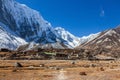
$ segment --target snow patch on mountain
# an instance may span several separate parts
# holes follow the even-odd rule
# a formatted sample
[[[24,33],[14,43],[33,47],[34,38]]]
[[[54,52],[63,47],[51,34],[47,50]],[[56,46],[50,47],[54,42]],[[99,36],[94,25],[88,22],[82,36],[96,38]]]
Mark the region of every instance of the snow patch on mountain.
[[[116,31],[112,29],[110,30],[109,30],[103,35],[108,35],[112,36],[112,34],[116,34]]]
[[[21,45],[27,44],[27,42],[21,38],[17,36],[13,35],[10,33],[7,32],[11,30],[7,29],[8,30],[3,29],[3,24],[0,23],[0,48],[7,48],[11,50],[14,50]],[[1,25],[2,25],[2,26],[1,27]],[[4,27],[5,29],[5,26]]]
[[[80,40],[80,44],[86,43],[91,41],[100,35],[101,32],[99,32],[95,34],[89,34],[91,35],[81,37]]]

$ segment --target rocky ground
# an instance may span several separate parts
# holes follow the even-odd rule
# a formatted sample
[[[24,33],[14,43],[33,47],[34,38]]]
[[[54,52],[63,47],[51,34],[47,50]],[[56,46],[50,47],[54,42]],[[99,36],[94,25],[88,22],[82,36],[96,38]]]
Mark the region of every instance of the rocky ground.
[[[120,61],[83,61],[75,60],[77,61],[69,60],[0,60],[0,80],[120,80]]]

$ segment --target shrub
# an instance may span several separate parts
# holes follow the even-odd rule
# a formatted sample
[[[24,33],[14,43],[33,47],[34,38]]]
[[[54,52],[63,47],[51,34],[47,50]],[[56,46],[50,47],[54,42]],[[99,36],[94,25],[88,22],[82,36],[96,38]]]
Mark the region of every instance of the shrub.
[[[100,71],[104,71],[104,68],[102,67],[101,66]]]
[[[86,72],[81,72],[78,74],[85,76],[87,75]]]

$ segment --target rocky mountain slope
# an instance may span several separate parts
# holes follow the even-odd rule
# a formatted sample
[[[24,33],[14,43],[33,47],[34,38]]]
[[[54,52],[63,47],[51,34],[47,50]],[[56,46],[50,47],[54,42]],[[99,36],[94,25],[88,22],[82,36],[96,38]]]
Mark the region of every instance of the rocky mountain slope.
[[[91,49],[89,48],[94,49],[100,48],[113,49],[119,49],[120,45],[120,26],[117,27],[117,28],[104,31],[102,33],[101,32],[99,36],[92,40],[87,43],[85,43],[79,46],[79,48],[87,48]]]
[[[84,43],[77,47],[76,49],[82,50],[82,54],[81,52],[82,55],[87,55],[87,57],[91,59],[96,59],[94,58],[101,59],[99,58],[104,59],[114,59],[112,58],[120,59],[120,26],[116,27],[118,28],[111,29],[101,32],[99,36],[98,36],[94,39],[86,43]]]

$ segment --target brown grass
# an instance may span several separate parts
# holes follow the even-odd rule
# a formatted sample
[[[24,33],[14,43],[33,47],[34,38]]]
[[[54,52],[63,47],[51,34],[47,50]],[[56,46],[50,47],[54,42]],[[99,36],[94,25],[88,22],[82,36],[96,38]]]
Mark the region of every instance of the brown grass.
[[[75,65],[74,65],[70,63],[74,61],[67,60],[69,61],[61,60],[57,61],[57,60],[39,60],[1,60],[0,63],[0,80],[120,80],[120,67],[119,65],[120,61],[115,61],[117,62],[112,61],[112,63],[109,61],[75,61]],[[17,62],[21,63],[23,67],[17,68],[14,67],[14,63]],[[42,67],[40,66],[41,64],[42,66]],[[115,68],[110,68],[113,67]],[[91,65],[92,63],[92,67]],[[57,69],[58,68],[60,69]]]

